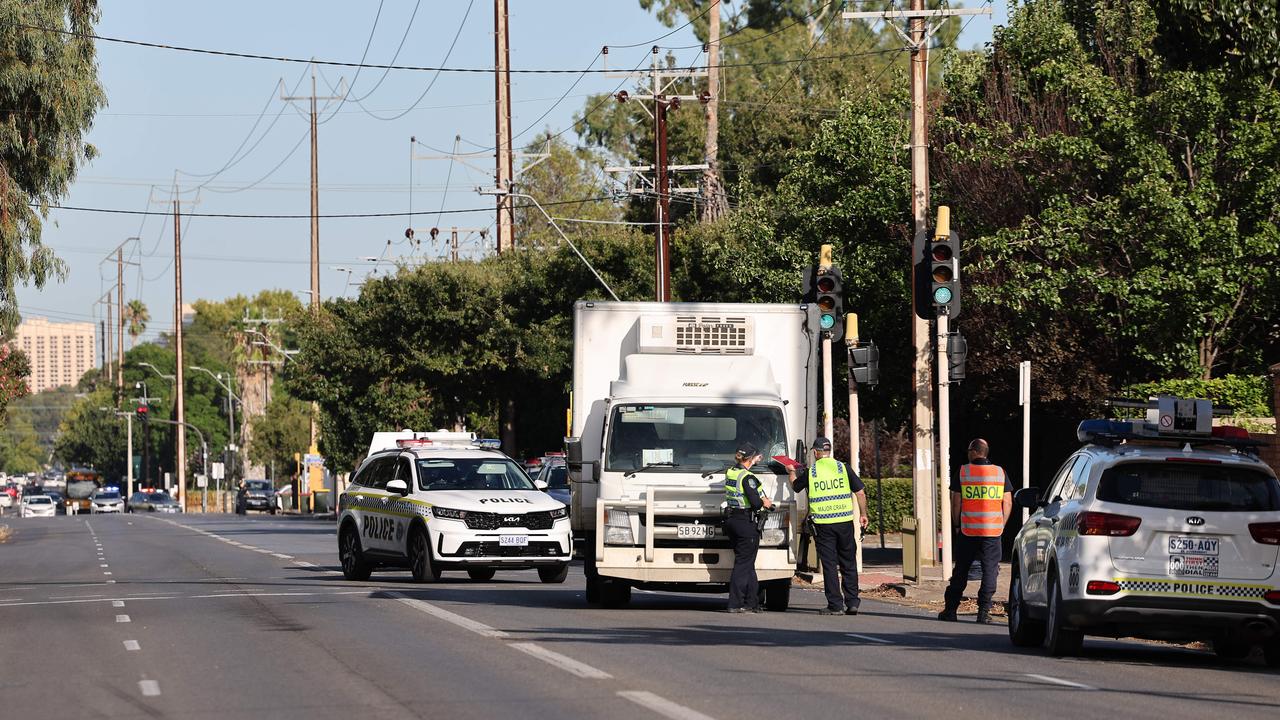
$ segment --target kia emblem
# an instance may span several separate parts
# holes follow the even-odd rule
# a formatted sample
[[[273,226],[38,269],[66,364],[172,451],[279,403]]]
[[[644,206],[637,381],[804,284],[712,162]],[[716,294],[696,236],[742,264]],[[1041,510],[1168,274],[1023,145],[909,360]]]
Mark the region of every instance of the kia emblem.
[[[1194,516],[1190,516],[1186,518],[1187,524],[1195,526],[1199,526],[1204,525],[1205,521],[1204,517]]]

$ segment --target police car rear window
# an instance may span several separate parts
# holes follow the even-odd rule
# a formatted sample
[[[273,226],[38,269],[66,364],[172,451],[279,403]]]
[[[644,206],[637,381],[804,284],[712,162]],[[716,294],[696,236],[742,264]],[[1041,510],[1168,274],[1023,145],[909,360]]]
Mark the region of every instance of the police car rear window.
[[[1264,473],[1245,468],[1170,462],[1152,463],[1126,463],[1107,469],[1101,477],[1097,495],[1098,500],[1138,506],[1179,510],[1261,512],[1280,510],[1280,483]]]

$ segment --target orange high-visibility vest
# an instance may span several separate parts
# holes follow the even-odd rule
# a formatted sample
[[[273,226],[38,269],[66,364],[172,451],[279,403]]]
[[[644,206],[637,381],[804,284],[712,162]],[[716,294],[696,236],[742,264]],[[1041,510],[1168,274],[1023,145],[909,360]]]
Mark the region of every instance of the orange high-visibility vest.
[[[965,464],[960,469],[961,505],[960,531],[966,536],[981,537],[999,537],[1002,533],[1004,524],[1003,503],[1006,481],[1003,469],[993,464]]]

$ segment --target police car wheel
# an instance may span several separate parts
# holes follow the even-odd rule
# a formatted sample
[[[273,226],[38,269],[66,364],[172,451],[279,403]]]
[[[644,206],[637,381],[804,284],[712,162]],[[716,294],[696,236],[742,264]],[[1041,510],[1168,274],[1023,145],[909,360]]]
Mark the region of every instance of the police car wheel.
[[[1010,579],[1010,590],[1008,606],[1008,628],[1011,641],[1014,646],[1021,647],[1034,647],[1040,645],[1045,639],[1045,626],[1043,622],[1032,618],[1027,614],[1027,607],[1023,591],[1020,573],[1015,569]],[[1018,561],[1016,557],[1013,562],[1016,567]]]
[[[471,580],[484,582],[490,580],[495,576],[496,572],[495,568],[468,568],[467,573]]]
[[[364,559],[358,534],[353,525],[347,525],[343,530],[339,540],[340,560],[345,579],[355,581],[367,580],[371,576],[372,566]]]
[[[1057,569],[1051,569],[1049,573],[1049,595],[1050,601],[1048,613],[1047,627],[1044,640],[1044,645],[1051,655],[1061,657],[1069,657],[1079,655],[1083,642],[1083,633],[1077,630],[1072,630],[1065,627],[1066,620],[1063,615],[1061,591],[1057,577]]]
[[[1267,666],[1274,668],[1280,667],[1280,638],[1274,638],[1263,646],[1263,650],[1264,660]]]
[[[540,581],[547,584],[556,584],[563,583],[567,578],[569,566],[565,563],[555,566],[541,567],[537,568]]]
[[[1213,652],[1222,660],[1227,661],[1234,661],[1241,660],[1247,657],[1252,650],[1252,645],[1248,642],[1237,639],[1227,638],[1215,638],[1212,643]]]
[[[441,577],[442,569],[432,561],[428,533],[422,527],[416,527],[411,531],[408,543],[408,551],[412,577],[414,581],[419,583],[437,580]]]

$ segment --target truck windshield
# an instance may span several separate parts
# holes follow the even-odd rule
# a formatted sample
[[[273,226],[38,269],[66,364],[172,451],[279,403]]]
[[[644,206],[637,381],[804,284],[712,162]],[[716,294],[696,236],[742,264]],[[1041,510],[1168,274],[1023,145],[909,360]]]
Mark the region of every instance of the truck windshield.
[[[606,469],[617,471],[635,471],[648,468],[649,473],[688,473],[712,465],[728,466],[733,463],[735,450],[742,442],[751,442],[766,458],[787,453],[784,417],[780,408],[763,406],[721,405],[620,405],[614,408],[610,424]]]

